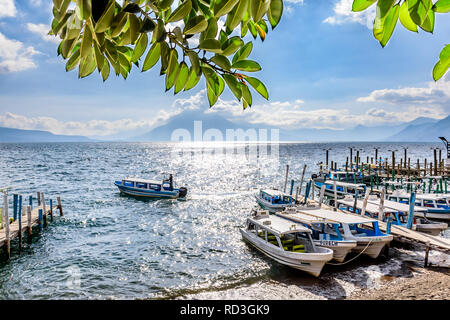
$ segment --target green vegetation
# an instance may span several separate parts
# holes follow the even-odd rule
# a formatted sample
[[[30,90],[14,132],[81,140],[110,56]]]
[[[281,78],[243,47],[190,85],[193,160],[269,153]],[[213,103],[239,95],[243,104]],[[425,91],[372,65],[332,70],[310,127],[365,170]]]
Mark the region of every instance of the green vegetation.
[[[61,40],[57,53],[67,60],[66,71],[74,70],[77,66],[79,79],[91,74],[97,69],[104,81],[109,77],[112,68],[115,74],[126,79],[133,66],[145,71],[152,68],[160,61],[160,75],[164,75],[166,92],[173,88],[174,94],[194,88],[203,76],[206,84],[208,99],[210,106],[214,105],[226,86],[242,104],[244,109],[252,105],[252,94],[249,87],[268,100],[269,95],[266,86],[259,80],[246,74],[262,70],[259,62],[249,59],[253,46],[251,41],[245,43],[244,38],[249,32],[255,40],[259,37],[263,42],[269,30],[269,25],[272,30],[279,24],[283,10],[283,0],[179,0],[178,6],[174,6],[174,0],[126,0],[121,4],[114,0],[53,0],[53,18],[50,34],[58,35]],[[433,4],[431,0],[354,0],[353,11],[362,11],[376,3],[377,13],[373,29],[375,37],[384,48],[391,37],[398,19],[410,31],[417,32],[418,27],[432,34],[434,27],[435,13],[445,13],[450,11],[450,0],[439,0]],[[443,76],[450,66],[450,44],[441,51],[440,59],[433,70],[433,76],[436,81]],[[69,8],[73,1],[74,9]]]

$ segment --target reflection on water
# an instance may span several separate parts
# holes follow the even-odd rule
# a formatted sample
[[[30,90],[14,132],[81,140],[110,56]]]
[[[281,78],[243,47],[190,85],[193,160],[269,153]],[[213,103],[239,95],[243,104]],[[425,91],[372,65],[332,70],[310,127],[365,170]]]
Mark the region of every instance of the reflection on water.
[[[404,147],[387,143],[280,144],[272,153],[259,152],[254,156],[250,147],[242,144],[222,146],[218,149],[200,145],[181,146],[171,143],[56,143],[52,144],[0,144],[0,185],[13,185],[15,191],[27,196],[43,190],[48,199],[61,195],[66,216],[57,219],[19,254],[13,242],[11,260],[0,265],[0,297],[8,299],[21,298],[39,299],[120,298],[230,297],[238,299],[251,298],[342,298],[355,287],[367,284],[369,266],[377,264],[380,276],[397,272],[408,274],[397,258],[374,261],[362,259],[345,266],[326,266],[319,280],[295,270],[281,266],[251,249],[242,241],[238,228],[244,224],[246,215],[255,204],[253,196],[261,186],[283,188],[285,164],[290,164],[290,179],[299,180],[304,164],[308,165],[306,174],[309,178],[317,169],[317,163],[324,160],[324,149],[331,148],[330,159],[343,163],[348,155],[348,146],[357,146],[362,156],[374,154],[374,147],[380,147],[379,156],[389,156],[389,149]],[[171,200],[159,200],[145,201],[120,195],[113,182],[126,176],[153,178],[162,172],[172,172],[178,185],[188,186],[187,201]],[[430,147],[441,147],[437,144],[408,144],[408,154],[413,159],[432,156]]]

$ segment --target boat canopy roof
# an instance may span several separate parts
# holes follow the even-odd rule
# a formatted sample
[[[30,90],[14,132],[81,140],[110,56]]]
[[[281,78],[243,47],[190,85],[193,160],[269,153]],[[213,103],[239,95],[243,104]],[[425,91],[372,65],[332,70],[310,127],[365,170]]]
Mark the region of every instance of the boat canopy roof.
[[[265,193],[271,196],[286,196],[290,197],[292,196],[279,190],[271,189],[260,189],[260,191]]]
[[[377,221],[377,220],[361,216],[339,212],[335,212],[330,210],[322,209],[313,209],[311,210],[298,210],[300,213],[312,216],[326,220],[334,222],[350,224],[371,223]]]
[[[143,179],[134,177],[129,177],[122,179],[125,181],[129,181],[141,183],[145,183],[152,184],[161,185],[162,183],[162,181],[152,180]]]
[[[311,230],[301,225],[274,215],[269,215],[261,218],[257,218],[249,217],[248,220],[263,229],[265,229],[279,236],[286,234],[300,232],[307,233],[311,233]]]
[[[408,212],[409,210],[409,204],[406,204],[394,201],[386,200],[385,198],[384,203],[384,207],[387,208],[395,210],[397,212]],[[427,211],[427,209],[423,207],[415,206],[414,209],[415,212],[423,211],[423,212]],[[378,199],[371,199],[369,198],[368,202],[371,203],[376,204],[378,207],[380,200]]]
[[[294,220],[299,222],[308,224],[321,223],[327,223],[336,224],[336,222],[334,221],[329,221],[326,219],[321,218],[314,216],[305,214],[301,212],[290,210],[291,211],[284,210],[286,211],[274,213],[278,216],[283,217]]]
[[[416,199],[427,200],[434,200],[445,199],[450,198],[450,194],[442,194],[424,193],[416,193]],[[409,200],[410,196],[410,193],[402,192],[393,192],[393,193],[389,195],[395,197],[408,198]]]
[[[349,188],[361,188],[365,187],[365,184],[357,184],[344,182],[340,181],[332,180],[327,180],[326,179],[325,184],[330,185],[334,185],[335,181],[337,186],[341,186]]]
[[[376,214],[379,212],[379,200],[377,204],[373,202],[375,200],[368,200],[366,207],[366,212]],[[344,199],[340,199],[339,198],[338,203],[346,205],[353,207],[354,205],[354,200],[353,200],[346,198]],[[357,200],[356,207],[357,209],[362,210],[363,206],[363,200]],[[398,210],[394,210],[391,208],[384,206],[384,208],[383,212],[386,213],[391,212],[395,212]]]

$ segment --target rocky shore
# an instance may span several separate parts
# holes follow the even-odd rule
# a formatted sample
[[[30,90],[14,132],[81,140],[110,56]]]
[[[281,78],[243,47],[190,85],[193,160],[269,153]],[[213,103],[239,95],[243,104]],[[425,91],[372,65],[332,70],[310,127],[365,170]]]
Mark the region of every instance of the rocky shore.
[[[380,286],[376,288],[357,290],[346,298],[348,300],[450,300],[450,270],[442,268],[422,269],[424,268],[413,268],[413,277],[405,278],[401,277],[385,281],[381,281]]]

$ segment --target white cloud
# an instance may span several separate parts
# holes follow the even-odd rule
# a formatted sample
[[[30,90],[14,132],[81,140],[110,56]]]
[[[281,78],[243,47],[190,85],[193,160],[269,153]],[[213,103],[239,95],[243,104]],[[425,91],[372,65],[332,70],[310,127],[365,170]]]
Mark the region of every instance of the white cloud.
[[[36,64],[34,62],[32,58],[35,55],[40,53],[31,46],[24,47],[23,43],[19,41],[6,38],[1,32],[0,34],[0,73],[16,72],[34,68],[36,68]]]
[[[372,102],[411,105],[430,105],[441,106],[450,112],[450,82],[445,79],[442,79],[437,82],[429,82],[427,87],[408,87],[396,89],[387,89],[375,90],[365,97],[361,97],[356,100],[359,102]]]
[[[0,0],[0,18],[5,17],[15,17],[17,13],[17,11],[13,0]]]
[[[29,117],[8,112],[0,116],[0,126],[28,130],[41,130],[48,131],[57,134],[95,136],[99,137],[111,135],[121,132],[144,132],[161,125],[165,124],[168,120],[184,111],[197,109],[204,99],[204,90],[186,99],[176,99],[169,111],[161,110],[151,119],[134,120],[130,119],[121,119],[112,121],[102,120],[91,120],[86,122],[76,121],[61,121],[51,117]]]
[[[59,38],[52,35],[48,35],[49,29],[50,31],[50,26],[45,24],[39,24],[27,23],[27,28],[29,31],[38,35],[45,41],[51,42],[59,44],[60,40]]]
[[[376,13],[376,6],[374,5],[365,10],[361,12],[352,12],[352,6],[353,0],[339,0],[335,5],[333,9],[334,15],[326,18],[323,22],[335,25],[333,24],[355,23],[359,23],[366,26],[371,30]]]

